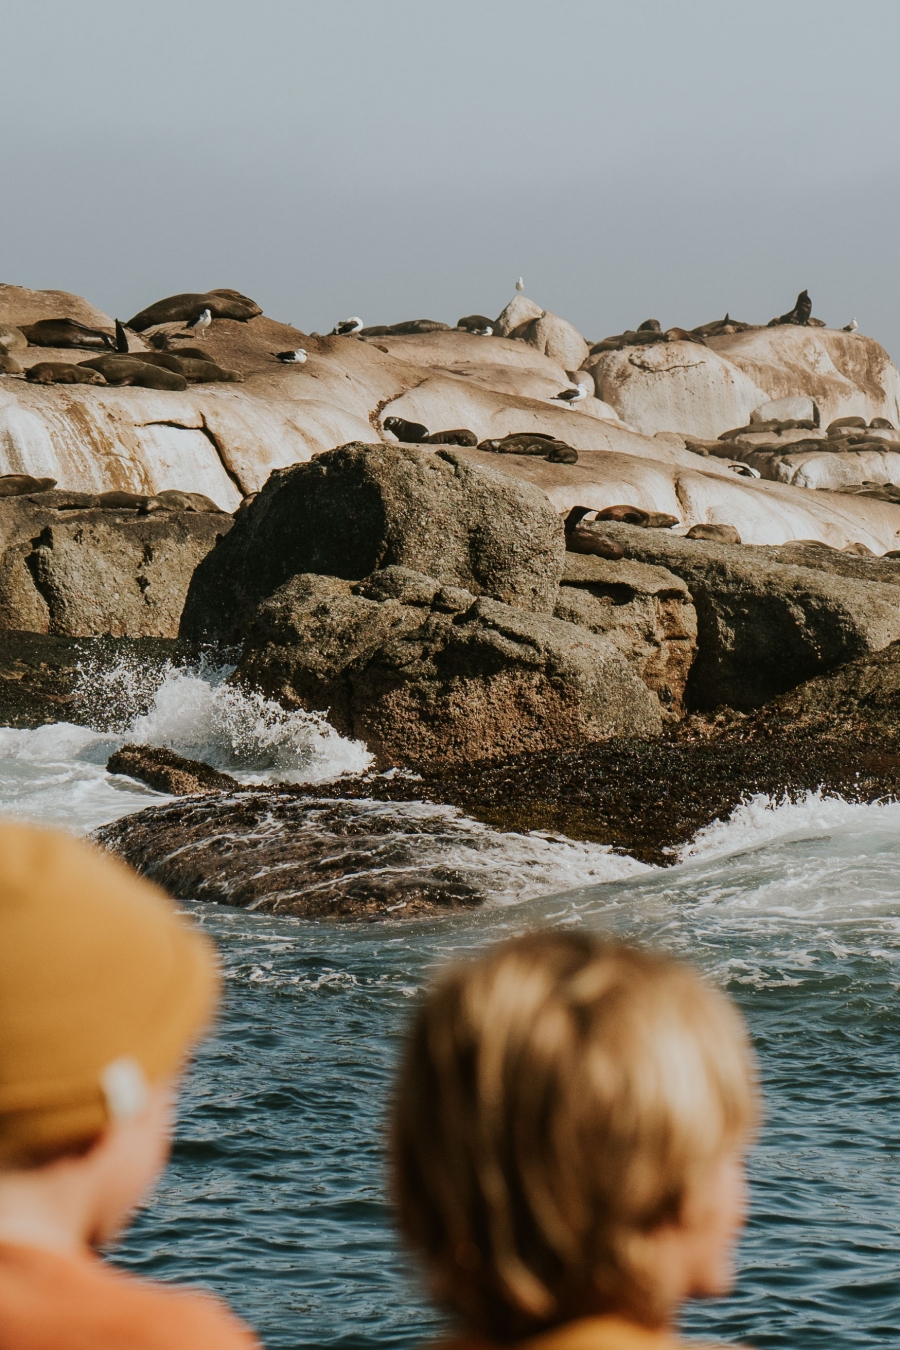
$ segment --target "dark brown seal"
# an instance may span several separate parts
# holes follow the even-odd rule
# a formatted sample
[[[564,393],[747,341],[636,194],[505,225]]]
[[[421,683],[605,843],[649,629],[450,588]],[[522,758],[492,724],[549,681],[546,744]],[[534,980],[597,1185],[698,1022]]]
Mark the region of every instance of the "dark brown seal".
[[[122,354],[109,354],[81,363],[80,369],[88,368],[101,372],[109,385],[138,387],[158,390],[183,391],[188,387],[186,377],[169,369],[142,361],[138,356],[126,356]]]
[[[431,433],[426,439],[426,443],[435,444],[454,445],[464,447],[475,447],[478,443],[478,439],[474,432],[467,429],[455,429]]]
[[[213,318],[247,321],[261,314],[261,307],[249,298],[234,290],[223,288],[203,293],[184,293],[169,297],[152,304],[129,320],[125,326],[139,331],[168,322],[194,322],[207,307]]]
[[[384,429],[393,433],[400,442],[415,444],[427,443],[429,435],[428,429],[422,424],[412,422],[397,416],[390,416],[383,421]]]
[[[81,324],[69,318],[44,319],[29,325],[21,325],[20,329],[30,345],[61,349],[76,348],[115,350],[115,338],[110,334]]]
[[[592,522],[587,522],[582,519],[594,509],[576,505],[569,512],[564,521],[566,551],[593,555],[613,560],[622,559],[626,553],[624,547],[605,533],[602,527]]]
[[[27,369],[25,378],[28,382],[40,384],[81,384],[102,385],[106,382],[101,372],[86,369],[82,366],[63,362],[39,362]]]

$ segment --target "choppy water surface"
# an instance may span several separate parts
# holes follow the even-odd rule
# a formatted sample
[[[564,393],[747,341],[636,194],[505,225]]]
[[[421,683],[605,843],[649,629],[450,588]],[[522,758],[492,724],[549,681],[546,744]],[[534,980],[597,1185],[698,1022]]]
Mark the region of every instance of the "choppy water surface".
[[[221,944],[228,994],[218,1035],[202,1051],[187,1088],[172,1167],[154,1202],[123,1245],[121,1261],[159,1277],[201,1280],[226,1296],[273,1346],[412,1346],[439,1329],[394,1241],[383,1190],[382,1123],[400,1036],[417,993],[435,965],[447,957],[536,922],[587,926],[654,943],[693,960],[733,993],[748,1017],[762,1066],[769,1116],[752,1165],[752,1214],[733,1298],[690,1310],[685,1327],[691,1335],[791,1347],[895,1345],[900,1334],[900,1020],[896,993],[900,968],[900,805],[859,806],[812,797],[796,806],[755,801],[699,837],[674,869],[656,870],[591,846],[539,837],[499,836],[480,827],[422,836],[422,848],[456,849],[456,865],[490,877],[493,900],[476,914],[405,926],[338,926],[195,906],[196,917]],[[0,800],[8,811],[86,829],[160,797],[112,782],[102,769],[109,752],[126,737],[173,745],[248,778],[318,779],[365,765],[365,752],[316,722],[234,694],[215,676],[170,671],[145,716],[115,735],[58,725],[33,732],[0,731]]]

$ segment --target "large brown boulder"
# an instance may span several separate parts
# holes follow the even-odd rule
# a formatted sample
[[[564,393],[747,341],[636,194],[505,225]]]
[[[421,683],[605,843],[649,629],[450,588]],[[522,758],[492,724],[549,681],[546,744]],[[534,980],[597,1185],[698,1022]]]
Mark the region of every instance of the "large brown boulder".
[[[351,580],[361,579],[380,568],[399,565],[533,612],[552,613],[564,559],[564,536],[559,517],[544,494],[529,485],[471,464],[455,450],[349,443],[310,462],[274,472],[255,501],[242,513],[231,533],[197,571],[190,588],[182,622],[183,635],[230,640],[241,636],[258,604],[294,575],[314,572]]]
[[[0,498],[0,628],[73,636],[176,637],[190,579],[196,566],[232,525],[232,517],[226,514],[163,510],[141,515],[137,509],[103,509],[91,495],[48,491],[28,497]]]
[[[259,607],[234,677],[291,707],[324,712],[340,733],[364,740],[379,764],[452,764],[497,755],[571,745],[615,735],[657,736],[662,726],[659,703],[611,640],[560,620],[523,611],[401,567],[391,566],[356,584],[332,576],[296,575]]]
[[[624,546],[628,559],[664,567],[686,582],[698,614],[698,651],[688,685],[688,697],[693,706],[707,709],[724,703],[739,709],[758,706],[801,682],[900,638],[900,598],[894,585],[830,573],[816,567],[777,562],[756,549],[677,537],[661,531],[603,522],[605,531]]]
[[[610,637],[645,683],[656,695],[666,719],[682,716],[685,688],[697,648],[697,616],[686,582],[667,569],[626,560],[614,560],[569,552],[566,558],[566,565],[554,614],[558,618]]]
[[[38,290],[0,283],[0,322],[20,327],[49,319],[67,318],[93,328],[113,330],[113,319],[78,295],[58,290]]]

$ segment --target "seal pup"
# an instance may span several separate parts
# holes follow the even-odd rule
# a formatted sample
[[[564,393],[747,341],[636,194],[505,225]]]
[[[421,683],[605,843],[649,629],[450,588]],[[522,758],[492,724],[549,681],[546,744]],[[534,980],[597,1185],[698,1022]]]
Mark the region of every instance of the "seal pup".
[[[25,374],[26,381],[38,384],[79,384],[102,385],[107,383],[103,373],[94,369],[85,369],[83,366],[60,362],[41,362],[29,367]]]
[[[625,555],[625,547],[603,531],[602,527],[593,522],[588,522],[583,519],[593,508],[581,506],[574,506],[564,519],[565,546],[567,551],[597,556],[611,560],[621,560]]]
[[[407,443],[426,443],[429,436],[428,429],[422,424],[411,422],[397,416],[389,416],[382,424],[384,429],[393,433],[399,441]]]
[[[351,335],[360,332],[364,326],[362,319],[357,316],[353,316],[335,324],[335,326],[329,335]]]
[[[7,375],[17,375],[22,374],[24,369],[16,359],[4,351],[0,347],[0,374]]]
[[[276,360],[283,364],[305,364],[308,359],[308,355],[305,349],[300,347],[291,351],[285,351],[274,354]]]
[[[557,394],[550,397],[550,401],[557,401],[571,407],[587,398],[588,394],[588,388],[586,383],[579,383],[570,389],[564,390]]]
[[[30,345],[56,348],[60,349],[79,348],[115,350],[115,342],[113,336],[100,330],[91,328],[68,318],[41,320],[31,325],[21,325],[21,330]]]
[[[27,349],[28,344],[27,340],[21,329],[12,325],[0,323],[0,353],[8,353],[14,351]]]
[[[203,338],[212,321],[212,314],[209,307],[203,309],[193,322],[187,323],[185,325],[186,330],[194,334],[199,338]]]
[[[546,461],[550,463],[565,464],[569,465],[577,463],[579,457],[576,449],[561,441],[555,441],[545,456]]]
[[[857,331],[858,327],[857,319],[854,317],[847,325],[843,326],[842,331],[850,333]]]
[[[687,532],[684,538],[725,544],[740,545],[742,541],[738,532],[733,526],[726,524],[711,524],[700,523],[693,525]]]
[[[426,444],[456,445],[462,447],[477,447],[478,439],[473,431],[466,429],[455,429],[436,432],[426,436]]]

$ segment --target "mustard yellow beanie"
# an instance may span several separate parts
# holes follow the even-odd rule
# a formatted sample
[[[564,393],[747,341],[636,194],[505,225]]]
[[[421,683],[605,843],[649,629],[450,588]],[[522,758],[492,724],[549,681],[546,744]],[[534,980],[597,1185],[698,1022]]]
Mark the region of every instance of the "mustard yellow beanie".
[[[219,983],[212,944],[179,916],[161,891],[97,848],[64,834],[5,822],[0,825],[0,1169],[29,1165],[85,1145],[100,1134],[110,1121],[139,1109],[148,1087],[175,1073],[213,1015]]]

